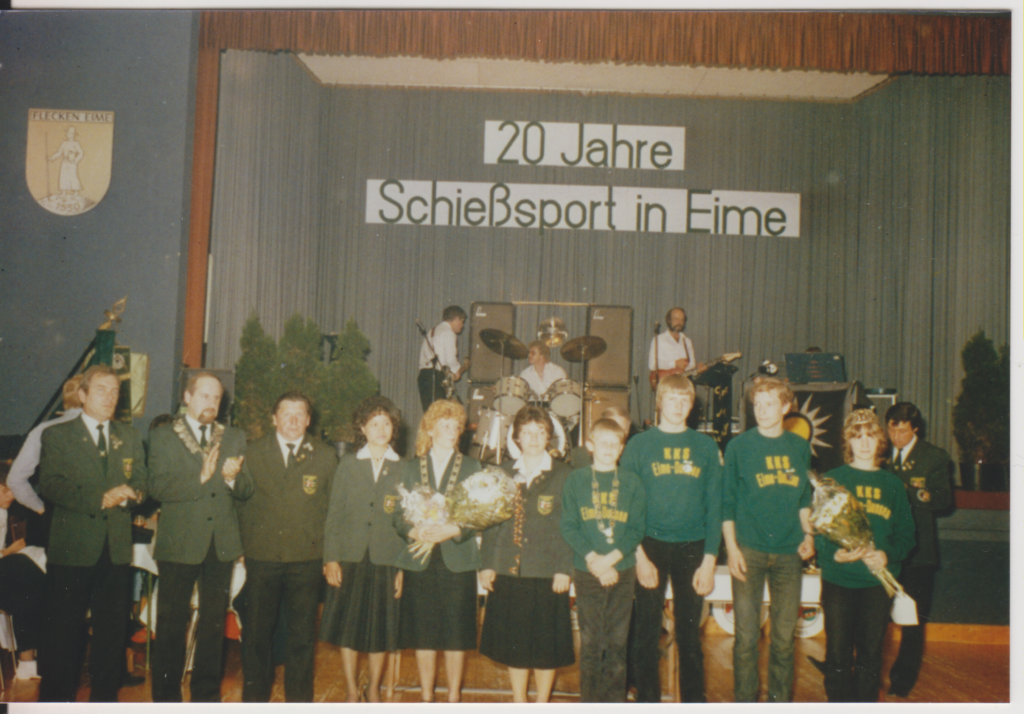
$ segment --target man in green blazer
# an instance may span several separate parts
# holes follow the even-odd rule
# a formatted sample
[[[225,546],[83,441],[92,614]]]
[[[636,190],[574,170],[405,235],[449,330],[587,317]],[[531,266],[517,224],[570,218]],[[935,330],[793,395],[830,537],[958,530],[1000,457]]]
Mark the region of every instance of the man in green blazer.
[[[246,565],[245,606],[241,613],[244,633],[241,644],[243,675],[242,702],[269,702],[275,671],[271,655],[272,637],[283,598],[287,638],[285,661],[285,697],[288,702],[312,703],[317,608],[322,588],[324,528],[333,477],[338,460],[334,450],[306,433],[311,421],[312,407],[309,399],[299,391],[283,393],[274,405],[273,420],[275,431],[252,443],[247,452],[247,467],[255,486],[252,498],[238,504],[239,520]]]
[[[916,545],[903,564],[899,580],[906,591],[917,603],[919,625],[902,627],[899,653],[890,671],[890,694],[901,697],[907,697],[917,681],[923,655],[925,628],[931,605],[935,573],[939,565],[936,515],[952,504],[951,471],[952,464],[949,454],[944,450],[927,442],[922,438],[923,420],[920,410],[910,402],[899,402],[888,409],[885,418],[893,451],[888,469],[903,481],[912,510],[916,532]]]
[[[149,493],[161,503],[154,554],[159,570],[159,596],[157,600],[157,633],[152,662],[152,697],[155,702],[182,702],[181,682],[186,658],[186,639],[193,588],[198,580],[200,605],[190,689],[192,702],[220,702],[224,623],[234,562],[242,553],[235,503],[251,497],[253,490],[252,478],[243,466],[246,440],[242,431],[215,422],[224,388],[216,374],[199,371],[188,380],[183,399],[187,413],[150,434]]]
[[[119,396],[120,380],[114,368],[100,364],[85,370],[79,392],[84,412],[74,420],[52,426],[42,433],[40,491],[53,506],[45,589],[46,633],[39,653],[41,678],[39,702],[75,702],[84,647],[86,611],[92,609],[92,624],[89,665],[91,702],[116,702],[124,667],[124,647],[129,608],[129,584],[132,543],[130,506],[140,501],[147,474],[142,438],[133,427],[112,420]]]

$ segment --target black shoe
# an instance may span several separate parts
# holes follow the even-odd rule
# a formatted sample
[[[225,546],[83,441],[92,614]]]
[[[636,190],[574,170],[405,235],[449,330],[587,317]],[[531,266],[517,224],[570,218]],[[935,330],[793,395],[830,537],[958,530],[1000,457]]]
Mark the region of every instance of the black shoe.
[[[820,661],[808,655],[807,658],[812,664],[816,669],[824,675],[826,672],[826,665],[824,661]]]
[[[888,692],[889,695],[901,698],[907,698],[910,692],[913,688],[914,685],[892,684]]]
[[[126,674],[122,680],[121,687],[133,687],[145,683],[146,679],[144,676],[132,675]]]

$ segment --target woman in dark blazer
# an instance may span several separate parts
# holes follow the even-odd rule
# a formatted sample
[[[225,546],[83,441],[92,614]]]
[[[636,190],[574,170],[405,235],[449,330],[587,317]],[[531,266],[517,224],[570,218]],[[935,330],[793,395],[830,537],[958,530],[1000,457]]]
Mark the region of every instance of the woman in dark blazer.
[[[415,649],[423,701],[433,701],[437,651],[444,650],[449,703],[459,701],[466,650],[476,649],[477,588],[475,572],[481,562],[474,530],[450,524],[414,526],[406,520],[400,502],[393,516],[394,529],[410,544],[417,541],[435,544],[425,563],[403,548],[398,565],[405,571],[399,630],[399,649]],[[457,445],[465,424],[466,412],[459,403],[439,399],[431,405],[421,420],[416,442],[417,459],[407,462],[403,470],[402,485],[409,490],[421,485],[446,495],[457,482],[464,480],[481,469],[480,463],[459,453]]]
[[[548,702],[557,669],[574,663],[569,594],[574,553],[561,536],[562,494],[565,481],[572,469],[562,461],[554,461],[546,449],[554,427],[547,412],[535,406],[526,406],[517,413],[512,424],[513,439],[521,451],[519,458],[501,465],[516,481],[518,492],[513,518],[486,530],[482,536],[480,583],[489,592],[479,651],[493,660],[508,666],[514,702],[526,702],[530,668],[535,671],[537,702]]]
[[[370,702],[380,702],[380,686],[387,653],[397,650],[398,640],[399,602],[403,577],[395,562],[405,545],[392,526],[391,515],[395,506],[395,486],[400,470],[399,458],[393,447],[398,436],[401,419],[400,412],[390,400],[380,395],[362,400],[352,418],[356,434],[352,452],[342,459],[335,473],[325,527],[324,574],[329,585],[321,625],[321,639],[341,647],[347,702],[360,701],[357,679],[358,652],[368,653],[369,680],[366,693]]]

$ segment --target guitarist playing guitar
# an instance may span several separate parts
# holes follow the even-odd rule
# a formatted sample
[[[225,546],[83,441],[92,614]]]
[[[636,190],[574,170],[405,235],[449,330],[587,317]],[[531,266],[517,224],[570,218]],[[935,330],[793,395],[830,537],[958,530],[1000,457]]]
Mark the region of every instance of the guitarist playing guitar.
[[[452,305],[444,309],[441,322],[428,332],[423,327],[418,320],[416,322],[424,338],[419,355],[418,387],[424,411],[437,399],[451,399],[454,394],[454,385],[469,366],[469,359],[460,365],[458,358],[457,337],[463,330],[467,317],[466,313],[460,306]]]
[[[692,342],[684,333],[687,317],[683,308],[675,307],[669,310],[665,318],[668,329],[665,333],[657,334],[657,329],[651,344],[649,359],[649,377],[652,389],[656,389],[657,385],[661,378],[670,374],[680,374],[688,371],[693,374],[703,371],[706,367],[696,361]]]

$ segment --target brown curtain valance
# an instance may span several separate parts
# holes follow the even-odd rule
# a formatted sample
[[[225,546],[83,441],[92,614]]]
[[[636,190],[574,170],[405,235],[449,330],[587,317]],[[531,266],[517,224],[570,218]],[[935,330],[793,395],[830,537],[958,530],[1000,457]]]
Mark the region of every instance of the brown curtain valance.
[[[317,11],[204,11],[201,15],[200,46],[212,49],[288,50],[316,53],[437,58],[467,57],[555,61],[637,63],[659,65],[699,65],[839,71],[863,71],[894,74],[1005,75],[1010,73],[1011,18],[1009,12],[953,14],[842,12],[570,11],[351,10]]]

